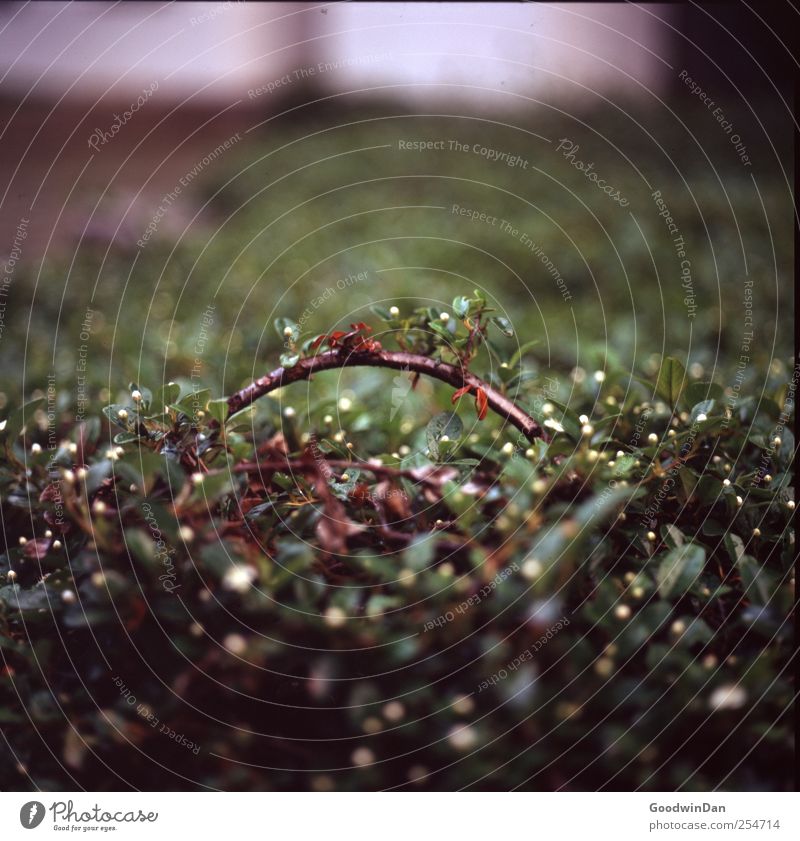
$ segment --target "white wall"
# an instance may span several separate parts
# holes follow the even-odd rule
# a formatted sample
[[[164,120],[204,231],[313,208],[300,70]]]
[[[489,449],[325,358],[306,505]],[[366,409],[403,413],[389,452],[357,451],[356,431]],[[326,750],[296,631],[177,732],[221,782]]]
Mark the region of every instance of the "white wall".
[[[67,92],[74,97],[93,100],[99,96],[127,103],[156,79],[161,102],[180,101],[202,89],[205,103],[249,101],[248,91],[290,73],[293,87],[299,71],[313,76],[328,92],[393,86],[396,95],[436,102],[472,100],[483,105],[506,105],[515,94],[545,99],[581,97],[584,85],[603,93],[642,93],[642,88],[660,90],[669,59],[670,33],[654,15],[669,16],[666,5],[636,7],[630,4],[350,3],[331,4],[138,3],[47,2],[0,5],[0,94],[52,100]]]

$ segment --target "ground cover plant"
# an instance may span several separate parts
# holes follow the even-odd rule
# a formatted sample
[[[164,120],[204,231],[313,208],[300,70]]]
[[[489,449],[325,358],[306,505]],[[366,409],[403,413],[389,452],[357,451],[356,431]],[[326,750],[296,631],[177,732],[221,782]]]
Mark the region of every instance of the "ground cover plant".
[[[762,399],[726,400],[719,385],[692,380],[678,360],[666,358],[654,382],[617,371],[541,383],[527,366],[524,345],[511,353],[490,335],[509,339],[515,329],[478,295],[455,298],[451,312],[378,310],[380,343],[366,324],[304,340],[295,322],[279,318],[276,328],[287,344],[282,367],[252,389],[223,399],[171,382],[156,392],[134,383],[125,399],[77,426],[55,419],[58,448],[50,451],[37,419],[46,398],[22,407],[5,421],[2,473],[7,550],[2,559],[3,674],[6,787],[21,773],[39,786],[96,785],[104,774],[110,786],[313,787],[581,787],[783,785],[790,758],[789,734],[792,574],[790,463],[794,445],[786,414],[792,395],[778,376]],[[334,403],[310,389],[306,409],[294,409],[289,381],[309,376],[302,366],[400,365],[383,346],[390,340],[464,377],[414,398],[442,411],[393,420],[374,389]],[[411,394],[420,371],[405,365]],[[280,398],[254,396],[279,386]],[[517,407],[531,422],[514,425]]]
[[[28,277],[19,272],[6,317],[0,417],[0,787],[7,789],[600,789],[789,789],[792,763],[794,545],[792,475],[797,374],[784,302],[792,222],[777,179],[760,174],[758,203],[749,172],[718,154],[715,176],[700,166],[677,185],[671,163],[683,135],[660,132],[663,157],[620,121],[591,115],[585,123],[536,116],[520,130],[503,124],[358,111],[349,120],[321,111],[305,122],[275,120],[210,181],[196,208],[204,224],[183,233],[164,222],[142,249],[120,231],[111,246],[82,240],[69,260],[48,259]],[[622,213],[558,152],[528,175],[478,155],[414,157],[380,150],[400,137],[446,137],[539,160],[536,132],[584,147],[601,128],[612,141],[592,155],[631,204]],[[692,296],[676,277],[675,245],[652,193],[656,188],[682,228],[693,267]],[[758,335],[740,366],[744,303]],[[734,202],[748,275],[730,236],[729,203]],[[554,178],[583,193],[574,208],[553,185]],[[620,166],[617,153],[635,158],[639,171]],[[539,253],[559,263],[561,285]],[[486,218],[513,220],[513,234]]]

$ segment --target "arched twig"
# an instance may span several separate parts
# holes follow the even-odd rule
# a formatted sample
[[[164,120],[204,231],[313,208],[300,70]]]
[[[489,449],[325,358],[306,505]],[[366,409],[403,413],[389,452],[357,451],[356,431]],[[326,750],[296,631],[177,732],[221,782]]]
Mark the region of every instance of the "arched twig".
[[[228,403],[230,415],[274,390],[298,381],[306,380],[318,372],[347,367],[377,367],[410,371],[434,377],[456,388],[469,387],[474,393],[479,388],[485,392],[490,410],[507,420],[523,433],[529,441],[545,436],[539,424],[524,410],[507,397],[467,370],[421,355],[380,350],[368,351],[356,351],[343,348],[322,353],[315,356],[302,359],[292,368],[279,368],[255,381],[230,397]]]

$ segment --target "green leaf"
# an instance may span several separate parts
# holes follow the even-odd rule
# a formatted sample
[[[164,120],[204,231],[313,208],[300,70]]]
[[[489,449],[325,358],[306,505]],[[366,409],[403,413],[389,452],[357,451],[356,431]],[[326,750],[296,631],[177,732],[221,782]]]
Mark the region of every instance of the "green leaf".
[[[684,390],[684,399],[688,405],[694,405],[707,400],[721,400],[724,396],[724,391],[721,385],[711,382],[695,382],[687,384]]]
[[[295,366],[300,361],[300,354],[296,352],[293,351],[289,352],[285,352],[280,355],[280,363],[282,367],[287,369]]]
[[[415,537],[403,553],[403,566],[418,572],[423,570],[429,567],[435,556],[435,540],[431,534],[424,534]]]
[[[0,436],[7,437],[9,441],[12,441],[26,429],[33,419],[34,414],[44,401],[44,397],[31,400],[9,414],[4,427],[0,432]]]
[[[426,435],[428,447],[432,458],[438,459],[440,454],[440,439],[445,435],[452,441],[457,441],[461,436],[463,432],[463,425],[457,414],[453,412],[444,412],[435,416],[429,422],[426,428]]]
[[[377,317],[386,322],[390,322],[394,319],[391,314],[387,308],[379,305],[371,305],[370,309]]]
[[[300,329],[298,324],[292,319],[284,317],[279,317],[274,320],[274,327],[281,341],[286,341],[287,337],[285,334],[286,327],[292,330],[291,340],[296,341],[300,334]]]
[[[711,399],[698,402],[692,407],[690,415],[690,420],[693,424],[701,413],[707,416],[713,411],[716,405],[716,400]]]
[[[519,346],[509,361],[509,366],[513,368],[522,358],[526,352],[541,343],[541,339],[534,339]]]
[[[665,357],[662,362],[656,385],[656,393],[673,408],[676,406],[687,381],[687,376],[685,368],[679,360],[673,357]]]
[[[152,412],[166,412],[169,405],[177,402],[180,397],[180,384],[173,382],[169,382],[161,388],[158,399],[154,405],[150,407]]]
[[[206,405],[206,410],[210,417],[218,421],[222,425],[224,424],[228,411],[228,401],[225,397],[216,399],[209,400]]]
[[[465,318],[469,314],[470,302],[468,298],[464,296],[457,296],[453,299],[452,306],[457,317],[461,319]]]
[[[115,435],[112,442],[116,445],[120,445],[134,442],[139,440],[140,436],[135,432],[120,432]]]
[[[704,548],[695,544],[686,544],[672,550],[662,557],[656,575],[660,596],[665,599],[681,597],[689,590],[702,571],[705,565],[706,554]]]
[[[120,404],[112,404],[103,408],[102,412],[111,422],[127,430],[128,426],[128,419],[124,420],[120,419],[119,414],[120,411],[126,411],[130,414],[135,411],[124,405]]]
[[[503,317],[492,317],[491,321],[501,332],[501,333],[507,337],[513,337],[515,333],[514,329],[509,320]]]

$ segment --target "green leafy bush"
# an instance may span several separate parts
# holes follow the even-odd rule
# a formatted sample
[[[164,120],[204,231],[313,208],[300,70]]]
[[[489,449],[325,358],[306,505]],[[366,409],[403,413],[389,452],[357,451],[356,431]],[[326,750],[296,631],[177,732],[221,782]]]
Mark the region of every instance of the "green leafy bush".
[[[379,347],[362,324],[316,341],[289,318],[276,322],[288,371],[321,354],[361,355],[372,364],[281,387],[248,405],[214,396],[198,379],[131,385],[100,413],[77,420],[73,398],[47,393],[4,411],[0,481],[5,546],[0,561],[0,716],[0,784],[4,788],[379,789],[402,786],[433,789],[788,788],[791,759],[793,540],[790,474],[795,444],[790,430],[796,378],[783,362],[772,365],[760,399],[689,375],[679,360],[665,357],[651,374],[632,376],[622,365],[596,372],[546,367],[478,295],[454,299],[451,312],[375,310],[385,324]],[[378,357],[391,342],[440,364],[467,367],[486,386],[464,390],[430,377],[382,369]],[[528,436],[493,407],[494,394],[510,399],[536,423]]]

